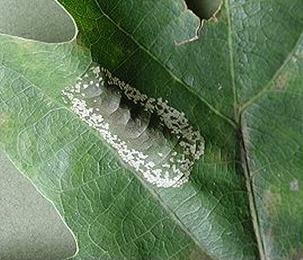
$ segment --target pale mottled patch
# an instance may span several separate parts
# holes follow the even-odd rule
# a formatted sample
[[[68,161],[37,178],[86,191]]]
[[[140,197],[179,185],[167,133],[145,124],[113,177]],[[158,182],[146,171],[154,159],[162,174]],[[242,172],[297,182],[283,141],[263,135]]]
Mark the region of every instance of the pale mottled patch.
[[[67,103],[71,103],[71,110],[90,126],[98,131],[104,140],[116,150],[122,160],[128,164],[139,174],[145,178],[148,182],[160,187],[178,187],[187,181],[195,161],[199,159],[204,152],[204,140],[200,133],[191,126],[183,113],[169,106],[167,101],[160,98],[150,98],[136,89],[112,76],[108,70],[97,66],[92,66],[88,71],[74,86],[66,88],[63,93]]]
[[[2,124],[3,126],[4,122],[8,119],[8,116],[4,114],[0,114],[0,128]]]
[[[299,181],[296,179],[294,179],[291,183],[290,181],[289,187],[290,185],[290,190],[294,191],[298,191],[299,189]]]

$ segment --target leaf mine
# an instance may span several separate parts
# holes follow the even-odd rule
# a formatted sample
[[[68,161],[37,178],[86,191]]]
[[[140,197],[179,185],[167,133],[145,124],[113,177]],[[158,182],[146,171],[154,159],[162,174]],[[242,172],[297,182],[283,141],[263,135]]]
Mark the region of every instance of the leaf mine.
[[[204,139],[199,132],[192,127],[183,113],[168,105],[167,101],[160,98],[150,98],[136,89],[114,77],[108,70],[97,65],[92,65],[84,76],[80,78],[74,86],[69,86],[62,91],[65,101],[71,105],[71,110],[91,127],[98,131],[101,136],[111,147],[115,149],[122,160],[134,169],[137,174],[144,178],[147,182],[160,187],[178,187],[187,182],[194,163],[204,152]]]

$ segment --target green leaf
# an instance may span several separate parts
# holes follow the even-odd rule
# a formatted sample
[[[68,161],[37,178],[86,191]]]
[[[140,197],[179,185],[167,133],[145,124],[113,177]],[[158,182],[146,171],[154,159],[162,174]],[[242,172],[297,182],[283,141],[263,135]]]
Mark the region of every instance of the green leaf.
[[[56,45],[18,39],[4,35],[0,35],[0,143],[13,161],[47,198],[51,199],[77,238],[79,252],[75,259],[294,259],[302,257],[303,248],[302,193],[302,120],[303,104],[300,98],[303,78],[303,4],[302,0],[281,1],[225,1],[216,18],[204,23],[198,39],[194,39],[199,19],[186,10],[183,0],[157,1],[82,1],[62,0],[61,2],[75,19],[79,30],[77,40]],[[109,69],[113,74],[151,97],[167,99],[171,105],[184,113],[205,138],[206,152],[195,165],[188,182],[179,188],[157,188],[142,181],[94,131],[67,108],[61,99],[61,90],[75,83],[77,77],[83,75],[92,60]]]
[[[0,213],[1,217],[0,248],[0,257],[2,260],[19,259],[28,259],[33,260],[44,259],[61,260],[73,254],[76,250],[74,239],[51,203],[41,196],[37,190],[30,182],[30,181],[21,174],[0,150],[0,163],[1,167],[0,174]]]
[[[55,43],[71,40],[75,34],[75,27],[71,18],[56,1],[52,1],[42,0],[38,2],[34,0],[21,1],[15,0],[6,1],[4,0],[0,0],[0,33],[12,35],[42,41]]]

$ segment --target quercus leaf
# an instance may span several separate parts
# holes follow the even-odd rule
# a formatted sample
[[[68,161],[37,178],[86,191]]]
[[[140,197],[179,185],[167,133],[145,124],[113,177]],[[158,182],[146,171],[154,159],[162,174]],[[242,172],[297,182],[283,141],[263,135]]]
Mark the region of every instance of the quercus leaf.
[[[0,118],[5,118],[0,125],[0,144],[22,172],[32,181],[39,191],[53,202],[76,237],[79,250],[73,259],[299,259],[303,253],[302,190],[302,113],[301,88],[303,81],[303,4],[302,0],[281,1],[224,1],[215,19],[203,22],[198,35],[199,18],[187,9],[184,0],[90,1],[60,0],[62,4],[75,20],[79,31],[77,38],[69,42],[50,44],[20,39],[5,35],[0,35]],[[93,62],[108,69],[113,75],[150,98],[166,100],[170,106],[183,113],[192,127],[198,130],[205,141],[205,152],[193,164],[188,181],[177,187],[158,187],[147,182],[136,173],[92,126],[82,121],[63,100],[61,94],[66,87],[75,85],[79,77],[84,77]],[[105,97],[114,98],[114,94]]]
[[[70,256],[76,251],[76,246],[75,241],[72,235],[66,227],[60,217],[51,203],[41,196],[35,187],[17,170],[1,150],[0,152],[0,176],[1,180],[0,185],[0,213],[1,217],[0,250],[0,256],[1,260],[19,259],[44,259],[61,260]]]

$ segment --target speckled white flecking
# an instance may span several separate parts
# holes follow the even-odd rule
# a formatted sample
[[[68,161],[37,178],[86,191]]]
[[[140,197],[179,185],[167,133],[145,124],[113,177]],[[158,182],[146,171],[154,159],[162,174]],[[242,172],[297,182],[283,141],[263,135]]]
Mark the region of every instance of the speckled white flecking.
[[[71,109],[76,114],[90,126],[98,131],[104,140],[115,149],[123,161],[130,165],[135,171],[139,175],[144,177],[148,182],[159,187],[178,187],[187,182],[194,163],[204,152],[204,138],[200,135],[199,131],[195,131],[188,121],[183,113],[169,106],[167,101],[163,101],[162,98],[155,99],[149,98],[138,90],[112,76],[108,70],[95,65],[93,65],[83,77],[79,79],[75,86],[69,87],[63,90],[63,94],[67,103],[71,103]]]

